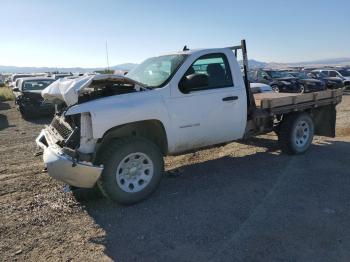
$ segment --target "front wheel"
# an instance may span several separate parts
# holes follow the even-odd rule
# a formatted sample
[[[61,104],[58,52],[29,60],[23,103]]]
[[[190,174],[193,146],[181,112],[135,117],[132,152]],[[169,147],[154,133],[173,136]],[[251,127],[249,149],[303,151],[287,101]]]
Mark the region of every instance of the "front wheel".
[[[313,121],[309,114],[305,113],[299,114],[293,114],[285,118],[280,125],[278,135],[278,141],[280,145],[283,152],[290,154],[301,154],[307,151],[311,144],[313,139],[314,133],[314,126]]]
[[[132,204],[141,201],[150,195],[157,188],[162,176],[164,163],[163,162],[163,157],[158,147],[154,144],[146,139],[133,137],[127,137],[125,138],[117,139],[102,153],[101,162],[104,166],[104,168],[100,180],[98,181],[98,185],[104,195],[111,200],[124,204]]]
[[[24,120],[28,120],[30,117],[30,116],[23,106],[21,105],[18,106],[18,110],[19,110],[21,115]]]

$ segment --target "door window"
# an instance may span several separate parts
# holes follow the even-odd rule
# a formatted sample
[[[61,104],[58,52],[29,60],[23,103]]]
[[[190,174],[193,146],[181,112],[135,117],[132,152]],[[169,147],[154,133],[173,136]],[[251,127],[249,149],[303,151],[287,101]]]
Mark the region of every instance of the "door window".
[[[232,87],[233,85],[232,77],[228,62],[226,56],[221,53],[213,54],[205,55],[197,59],[189,68],[181,80],[179,85],[182,92],[187,93],[194,91],[206,90],[211,89],[227,87]]]
[[[329,71],[329,76],[332,77],[338,77],[340,76],[336,73],[338,72],[333,71]]]
[[[264,71],[259,71],[258,74],[258,78],[261,79],[269,79],[269,75]]]

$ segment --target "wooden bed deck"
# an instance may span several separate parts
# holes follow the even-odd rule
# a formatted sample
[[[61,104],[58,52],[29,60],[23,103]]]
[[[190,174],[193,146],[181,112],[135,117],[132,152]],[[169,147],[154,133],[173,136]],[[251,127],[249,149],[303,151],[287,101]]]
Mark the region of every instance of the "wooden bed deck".
[[[336,104],[340,102],[343,94],[343,89],[338,89],[334,90],[327,90],[318,92],[299,94],[301,93],[262,93],[254,94],[255,101],[257,108],[266,109],[272,109],[284,107],[295,106],[305,104],[313,104],[316,106],[319,104],[324,104],[324,102],[329,101],[330,104],[333,100]]]

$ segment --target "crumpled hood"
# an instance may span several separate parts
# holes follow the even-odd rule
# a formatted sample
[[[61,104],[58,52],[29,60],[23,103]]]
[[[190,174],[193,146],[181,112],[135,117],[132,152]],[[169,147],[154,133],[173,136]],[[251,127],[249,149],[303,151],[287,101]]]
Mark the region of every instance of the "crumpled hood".
[[[54,82],[43,90],[41,94],[45,101],[49,101],[53,103],[60,103],[63,101],[69,106],[76,104],[78,102],[79,94],[94,81],[107,81],[105,80],[113,81],[119,83],[140,84],[131,79],[124,76],[108,74],[103,75],[89,75],[80,77],[73,79],[67,79],[61,78]]]

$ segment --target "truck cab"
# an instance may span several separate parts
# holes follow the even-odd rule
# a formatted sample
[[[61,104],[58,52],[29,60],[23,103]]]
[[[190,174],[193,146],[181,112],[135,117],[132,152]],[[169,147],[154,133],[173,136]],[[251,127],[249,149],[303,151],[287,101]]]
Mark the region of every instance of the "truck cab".
[[[164,106],[166,107],[169,115],[169,122],[174,133],[175,141],[169,141],[169,153],[176,153],[206,146],[234,140],[243,137],[245,129],[247,113],[246,108],[246,93],[244,84],[237,61],[233,53],[229,48],[223,49],[186,51],[187,58],[167,86],[164,87],[164,93],[168,89],[170,92],[169,96],[164,96],[165,100]]]

